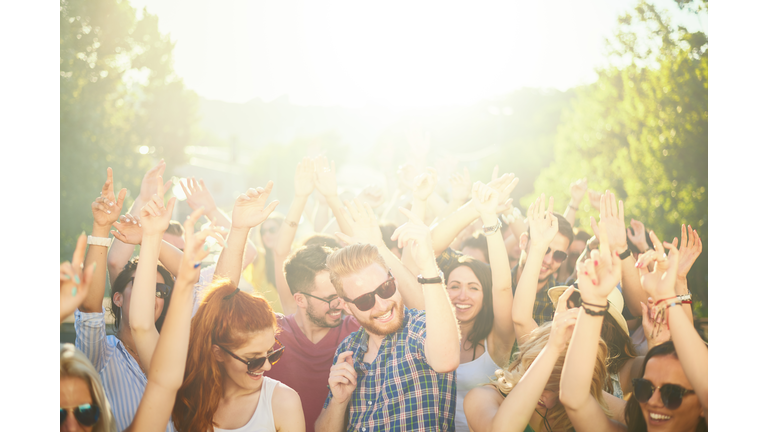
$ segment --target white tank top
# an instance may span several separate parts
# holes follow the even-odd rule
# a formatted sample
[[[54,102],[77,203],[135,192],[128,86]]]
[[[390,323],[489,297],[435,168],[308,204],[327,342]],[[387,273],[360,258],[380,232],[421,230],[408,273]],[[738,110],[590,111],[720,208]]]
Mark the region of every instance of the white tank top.
[[[495,371],[501,368],[495,364],[488,351],[486,338],[484,342],[485,352],[478,358],[468,363],[460,364],[456,371],[457,396],[456,403],[455,428],[455,432],[469,432],[470,430],[464,411],[463,404],[464,398],[469,391],[474,388],[489,383],[495,376]]]
[[[256,409],[252,417],[247,424],[240,428],[236,429],[223,429],[214,427],[214,432],[276,432],[271,403],[275,387],[279,384],[279,381],[263,376],[262,389]]]

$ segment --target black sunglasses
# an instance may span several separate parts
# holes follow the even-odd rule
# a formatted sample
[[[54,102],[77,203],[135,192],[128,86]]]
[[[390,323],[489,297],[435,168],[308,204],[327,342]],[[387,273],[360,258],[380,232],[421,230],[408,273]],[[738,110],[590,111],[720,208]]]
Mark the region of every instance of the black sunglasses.
[[[353,300],[346,298],[342,298],[347,302],[353,303],[360,311],[364,312],[372,309],[375,305],[375,295],[377,295],[383,299],[387,299],[393,296],[396,290],[395,280],[390,271],[388,274],[388,279],[376,288],[374,291],[364,294]]]
[[[567,253],[563,251],[555,250],[553,253],[553,261],[557,263],[561,263],[562,262],[566,259],[568,255]],[[552,249],[548,247],[547,252],[546,250],[545,256],[550,253]]]
[[[161,283],[156,283],[156,294],[155,292],[156,297],[161,298],[166,298],[170,297],[172,289],[171,287],[165,284]],[[132,282],[134,281],[134,277],[130,278],[131,283]]]
[[[664,384],[659,388],[663,405],[669,409],[676,409],[681,405],[683,397],[688,394],[693,394],[694,390],[689,390],[674,384]],[[642,403],[646,403],[653,395],[657,388],[648,380],[641,378],[636,378],[632,381],[634,389],[634,395],[637,400]]]
[[[269,352],[267,356],[249,360],[244,360],[222,346],[218,345],[221,349],[237,360],[247,365],[247,370],[250,372],[260,369],[264,364],[267,359],[273,366],[280,359],[284,352],[285,347],[281,345],[279,341],[276,341],[276,343],[280,347],[270,352]]]
[[[338,297],[334,297],[334,298],[330,300],[326,300],[322,298],[303,292],[299,292],[299,293],[321,301],[326,303],[329,305],[329,309],[333,310],[334,309],[338,309],[340,305],[341,301],[342,300]]]
[[[92,426],[98,421],[100,413],[99,407],[91,404],[83,404],[76,407],[67,409],[63,408],[60,408],[60,426],[64,424],[68,416],[68,412],[72,411],[77,421],[84,426]]]

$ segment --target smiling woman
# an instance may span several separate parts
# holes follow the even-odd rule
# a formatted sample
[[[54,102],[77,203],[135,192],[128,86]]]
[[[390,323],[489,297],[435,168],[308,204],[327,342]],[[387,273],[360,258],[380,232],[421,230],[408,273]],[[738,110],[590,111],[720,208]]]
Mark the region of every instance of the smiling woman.
[[[305,431],[301,402],[297,393],[280,382],[264,376],[279,359],[284,349],[274,337],[278,329],[274,313],[266,300],[260,296],[240,291],[226,279],[220,279],[211,285],[193,319],[184,382],[177,395],[172,417],[176,430],[204,432],[234,430],[251,431],[258,425],[265,426],[272,430],[291,431]]]

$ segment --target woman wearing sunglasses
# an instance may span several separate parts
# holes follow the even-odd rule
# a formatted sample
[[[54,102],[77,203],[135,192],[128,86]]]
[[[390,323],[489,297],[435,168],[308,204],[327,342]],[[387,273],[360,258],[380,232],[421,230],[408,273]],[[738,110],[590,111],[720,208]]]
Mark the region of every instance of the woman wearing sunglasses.
[[[280,358],[284,349],[275,338],[277,324],[273,310],[262,296],[240,291],[226,279],[218,279],[210,286],[193,319],[184,382],[177,395],[172,417],[176,430],[193,432],[234,431],[305,431],[305,424],[300,398],[294,390],[264,375]]]
[[[60,386],[61,394],[60,405],[61,431],[73,432],[77,431],[92,432],[111,432],[116,430],[115,421],[111,411],[110,405],[103,388],[98,374],[84,354],[78,350],[71,344],[61,344],[60,353]]]
[[[678,251],[674,244],[663,244],[652,234],[654,249],[642,255],[637,264],[640,269],[642,286],[652,297],[659,312],[657,317],[660,326],[669,325],[671,340],[650,350],[644,360],[641,377],[633,380],[633,393],[624,410],[626,426],[611,420],[599,409],[595,400],[588,392],[589,384],[585,374],[589,360],[598,346],[601,325],[607,309],[607,297],[621,277],[621,261],[617,251],[610,251],[606,244],[601,244],[599,253],[594,250],[589,260],[578,265],[579,283],[582,299],[582,305],[561,381],[560,398],[577,431],[670,431],[691,432],[706,431],[708,410],[707,348],[682,309],[682,304],[676,295],[674,286],[677,275]],[[605,226],[600,222],[600,236],[606,235]],[[655,263],[654,272],[649,273],[647,269],[650,263]],[[670,249],[668,256],[664,256],[664,245]]]

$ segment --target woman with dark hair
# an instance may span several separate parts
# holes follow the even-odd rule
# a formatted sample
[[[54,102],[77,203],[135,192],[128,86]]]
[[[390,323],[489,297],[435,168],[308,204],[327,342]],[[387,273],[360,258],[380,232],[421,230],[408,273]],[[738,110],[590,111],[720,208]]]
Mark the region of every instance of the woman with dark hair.
[[[112,188],[111,168],[108,179],[103,188],[101,195],[92,205],[94,224],[92,235],[88,238],[89,247],[85,260],[85,268],[95,264],[91,285],[86,298],[75,313],[76,347],[84,353],[98,372],[103,383],[105,392],[111,403],[118,432],[126,429],[134,416],[147,383],[146,370],[140,363],[138,352],[131,331],[129,310],[138,260],[131,261],[118,276],[112,286],[111,306],[110,311],[114,318],[115,336],[106,334],[105,312],[102,304],[105,288],[110,227],[118,220],[122,206],[122,198],[116,200]],[[167,309],[174,282],[172,277],[166,268],[159,264],[148,267],[155,286],[150,287],[153,306],[152,322],[157,332],[161,328]],[[172,426],[168,423],[168,432],[173,431]]]
[[[505,246],[496,214],[498,191],[477,181],[472,190],[472,202],[482,220],[487,241],[490,265],[468,256],[461,256],[441,268],[445,276],[446,286],[461,331],[460,365],[457,370],[457,396],[455,422],[456,431],[470,431],[464,412],[463,398],[473,388],[485,384],[500,366],[506,364],[510,356],[515,340],[511,314],[512,302],[511,275]]]
[[[589,260],[578,265],[579,285],[583,301],[571,343],[572,350],[567,357],[561,382],[560,399],[577,430],[592,431],[670,431],[695,432],[707,430],[708,405],[707,348],[682,309],[682,304],[675,292],[679,253],[674,244],[663,244],[652,233],[651,237],[655,249],[643,254],[638,261],[643,289],[651,295],[659,311],[657,326],[669,326],[671,340],[649,350],[641,369],[640,378],[633,379],[633,393],[624,410],[625,425],[612,420],[599,409],[595,399],[588,392],[588,383],[584,375],[598,344],[603,317],[607,315],[607,297],[621,277],[621,262],[618,251],[611,251],[605,243],[601,244],[599,253],[594,250]],[[601,220],[599,229],[601,236],[607,235],[605,226]],[[647,270],[650,263],[656,263],[651,274]],[[668,256],[664,256],[664,245],[670,249]]]

